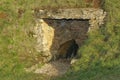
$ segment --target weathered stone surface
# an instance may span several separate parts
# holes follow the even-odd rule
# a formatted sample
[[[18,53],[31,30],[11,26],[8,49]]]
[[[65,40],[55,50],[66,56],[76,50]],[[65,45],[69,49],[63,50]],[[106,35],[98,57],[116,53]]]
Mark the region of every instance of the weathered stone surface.
[[[88,8],[75,8],[71,9],[60,9],[52,10],[54,9],[48,10],[39,10],[39,12],[36,12],[36,17],[39,18],[44,18],[59,19],[65,19],[63,18],[70,19],[88,19],[89,17],[89,19],[94,17],[101,16],[105,15],[104,11],[102,9]],[[88,15],[89,14],[91,15]]]
[[[35,35],[34,35],[37,39],[37,41],[36,50],[41,53],[44,53],[45,58],[46,57],[50,57],[51,55],[50,50],[52,43],[52,41],[54,37],[54,29],[52,27],[48,26],[48,24],[44,21],[42,19],[38,19],[40,20],[37,20],[36,28],[35,26],[34,29]]]
[[[41,18],[42,20],[42,18],[57,19],[90,19],[90,21],[91,27],[95,26],[94,23],[98,24],[99,25],[103,24],[104,19],[103,21],[104,17],[105,19],[106,11],[105,13],[102,9],[90,8],[75,8],[71,9],[64,9],[50,10],[39,10],[39,12],[35,12],[35,14],[37,18]]]

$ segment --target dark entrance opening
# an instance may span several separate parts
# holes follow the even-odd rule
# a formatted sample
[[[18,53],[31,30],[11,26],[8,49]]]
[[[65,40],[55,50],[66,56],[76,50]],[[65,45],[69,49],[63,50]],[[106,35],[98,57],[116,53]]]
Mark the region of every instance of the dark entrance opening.
[[[48,40],[47,38],[51,39],[48,42],[51,40],[52,42],[50,43],[52,43],[50,47],[50,52],[52,56],[51,60],[55,60],[59,58],[65,59],[67,58],[71,58],[75,56],[76,56],[78,48],[79,47],[80,49],[80,46],[85,42],[83,41],[87,39],[87,33],[90,26],[89,21],[89,19],[55,19],[43,18],[44,22],[44,23],[42,24],[46,26],[43,26],[48,28],[48,32],[46,32],[46,34],[53,35],[53,37],[49,38],[51,36],[47,36],[45,35],[47,40]],[[53,34],[51,34],[52,32],[53,29]],[[52,29],[52,30],[50,29],[51,27]]]
[[[58,59],[63,58],[61,59],[65,58],[63,59],[69,59],[74,57],[78,54],[77,53],[79,47],[75,40],[73,39],[68,41],[67,41],[61,45],[60,46],[58,50]]]

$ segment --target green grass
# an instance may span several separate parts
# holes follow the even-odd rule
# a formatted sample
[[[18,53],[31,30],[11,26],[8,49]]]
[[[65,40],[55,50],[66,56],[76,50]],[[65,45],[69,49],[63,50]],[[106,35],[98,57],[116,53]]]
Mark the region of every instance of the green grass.
[[[50,77],[48,77],[44,75],[35,74],[31,73],[25,73],[21,72],[23,73],[6,73],[5,75],[1,74],[0,76],[0,80],[50,80]]]
[[[52,79],[55,80],[119,80],[120,78],[120,71],[119,73],[120,69],[120,68],[116,67],[112,68],[98,67],[91,67],[93,68],[89,68],[85,70],[77,71],[71,71],[65,75],[61,77],[57,78],[59,77]]]
[[[0,3],[1,7],[0,5],[0,80],[24,80],[29,79],[30,76],[29,75],[25,73],[24,68],[30,66],[34,64],[34,62],[38,62],[34,60],[36,55],[36,53],[34,49],[33,48],[35,43],[35,39],[31,38],[33,37],[28,36],[30,30],[32,30],[33,25],[34,27],[34,21],[33,23],[34,18],[30,15],[32,15],[29,10],[24,13],[21,17],[17,17],[21,14],[18,13],[18,9],[20,8],[24,8],[24,7],[27,4],[23,4],[21,0],[21,3],[20,1],[16,2],[15,0],[1,0]],[[25,7],[26,8],[24,9],[28,9],[28,7]],[[29,77],[27,77],[28,75]]]
[[[86,0],[89,2],[87,3],[83,0],[0,0],[0,80],[119,80],[120,78],[120,48],[120,18],[120,7],[119,5],[120,1],[118,0],[103,0],[102,2],[105,2],[103,7],[103,3],[99,5],[92,0]],[[39,62],[35,58],[39,56],[38,54],[33,47],[35,46],[35,39],[31,36],[30,32],[31,32],[35,23],[34,21],[34,17],[32,11],[33,9],[46,8],[44,9],[57,8],[77,8],[75,7],[82,8],[99,6],[102,5],[102,6],[107,13],[107,20],[104,26],[103,24],[99,31],[91,32],[93,33],[88,33],[89,37],[88,40],[85,41],[85,45],[81,47],[79,55],[81,56],[80,60],[72,67],[73,69],[68,72],[68,73],[61,77],[57,77],[52,79],[49,76],[30,73],[26,73],[24,70],[24,67],[30,67],[30,66]]]

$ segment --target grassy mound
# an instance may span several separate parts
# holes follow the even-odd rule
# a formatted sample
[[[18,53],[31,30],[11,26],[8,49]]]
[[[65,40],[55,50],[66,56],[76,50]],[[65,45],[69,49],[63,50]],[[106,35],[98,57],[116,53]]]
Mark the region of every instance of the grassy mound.
[[[119,80],[120,78],[120,61],[119,63],[120,55],[120,22],[120,13],[119,8],[120,10],[119,0],[110,0],[112,1],[106,0],[102,0],[104,1],[98,0],[1,0],[0,3],[0,55],[0,80],[47,80],[45,79],[50,80],[48,76],[47,78],[46,76],[29,73],[24,72],[24,67],[28,67],[39,62],[39,61],[35,58],[39,56],[33,47],[35,43],[35,39],[32,37],[31,30],[33,29],[34,23],[34,16],[32,12],[33,9],[45,8],[49,9],[50,8],[77,8],[75,7],[84,8],[92,7],[96,8],[103,7],[107,13],[107,17],[105,25],[102,25],[99,31],[91,32],[93,33],[88,33],[89,37],[88,40],[85,41],[85,45],[79,50],[79,54],[81,57],[79,61],[73,66],[73,70],[69,72],[64,76],[59,78],[53,78],[56,80],[97,80],[95,79],[102,80]],[[104,7],[103,5],[104,2]]]

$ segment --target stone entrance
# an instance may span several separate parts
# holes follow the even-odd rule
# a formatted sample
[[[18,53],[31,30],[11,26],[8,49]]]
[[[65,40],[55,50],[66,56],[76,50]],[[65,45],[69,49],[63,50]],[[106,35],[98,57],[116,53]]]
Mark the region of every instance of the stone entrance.
[[[35,12],[36,18],[36,25],[34,29],[35,34],[34,37],[36,37],[37,41],[36,48],[37,51],[45,56],[46,60],[47,61],[48,61],[53,57],[54,57],[58,54],[58,50],[60,47],[60,45],[70,40],[74,39],[79,46],[81,46],[83,43],[86,38],[87,40],[87,32],[93,31],[94,30],[99,29],[99,26],[103,23],[103,19],[104,19],[106,13],[103,10],[99,9],[93,9],[89,8],[91,9],[67,9],[49,10],[39,10],[39,12]]]

